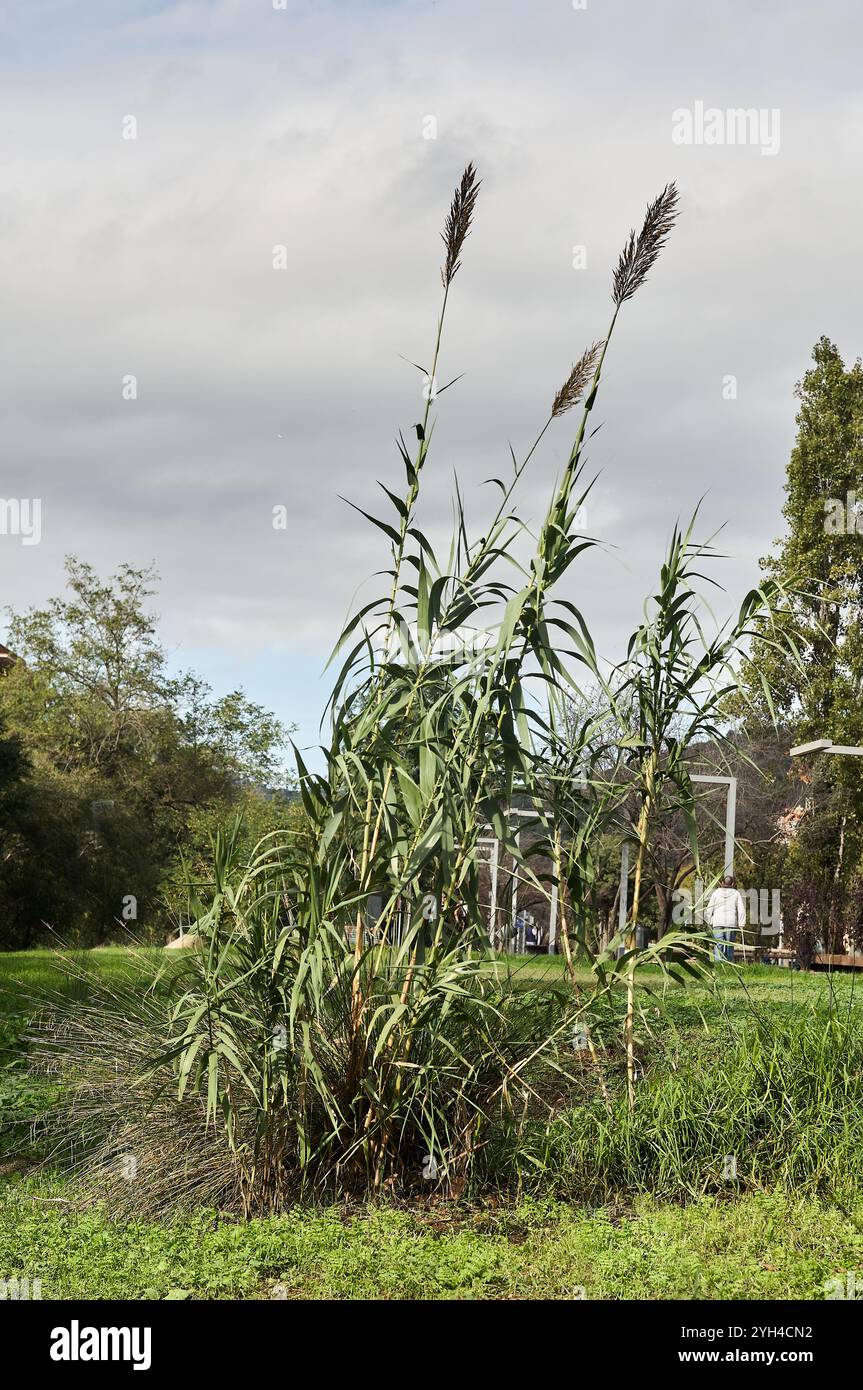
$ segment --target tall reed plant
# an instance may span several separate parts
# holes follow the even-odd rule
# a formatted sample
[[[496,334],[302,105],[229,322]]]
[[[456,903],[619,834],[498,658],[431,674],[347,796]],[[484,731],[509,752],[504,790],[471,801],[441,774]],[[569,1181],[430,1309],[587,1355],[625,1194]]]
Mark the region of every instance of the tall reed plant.
[[[479,887],[479,840],[491,831],[540,889],[561,889],[564,944],[568,909],[583,902],[593,834],[615,814],[621,790],[592,764],[588,811],[564,815],[568,771],[592,757],[593,724],[565,739],[558,711],[579,670],[607,691],[585,617],[560,588],[594,541],[580,532],[579,511],[588,489],[583,454],[617,322],[657,262],[678,214],[678,195],[672,183],[648,206],[641,228],[629,234],[612,276],[610,321],[604,336],[585,347],[553,395],[535,440],[505,475],[490,481],[497,495],[479,536],[471,533],[458,483],[449,553],[439,558],[420,523],[438,402],[446,316],[478,208],[479,180],[469,164],[454,193],[443,231],[442,291],[428,366],[426,404],[411,445],[400,435],[401,491],[384,487],[385,512],[360,511],[388,544],[381,592],[353,613],[333,648],[335,674],[319,773],[296,751],[305,828],[264,838],[250,857],[239,855],[236,827],[216,838],[212,879],[190,908],[202,944],[173,983],[168,1007],[160,993],[133,1003],[113,1033],[103,1013],[71,1016],[42,1033],[42,1057],[64,1076],[69,1126],[85,1113],[84,1162],[99,1173],[130,1147],[144,1160],[150,1182],[119,1189],[157,1202],[230,1193],[243,1210],[274,1209],[302,1191],[464,1191],[488,1165],[504,1133],[519,1139],[538,1118],[550,1120],[583,1068],[582,1030],[621,971],[598,960],[598,991],[528,990],[464,947],[486,929]],[[692,699],[712,667],[696,663],[693,680],[675,663],[689,648],[688,627],[678,643],[656,638],[668,616],[684,625],[680,596],[688,582],[689,549],[683,546],[663,590],[664,618],[636,640],[625,676],[641,718],[635,749],[643,804],[652,807],[655,780],[675,766],[666,726],[652,728],[642,694],[654,671],[674,691],[682,682]],[[576,414],[548,503],[535,532],[519,510],[518,491],[541,440]],[[515,796],[526,797],[553,849],[551,883],[537,872],[510,829],[510,809]],[[623,965],[631,977],[642,959],[667,963],[667,947],[640,953],[628,942]],[[160,1169],[154,1151],[173,1114],[176,1124]],[[727,658],[746,629],[739,625],[720,652]]]

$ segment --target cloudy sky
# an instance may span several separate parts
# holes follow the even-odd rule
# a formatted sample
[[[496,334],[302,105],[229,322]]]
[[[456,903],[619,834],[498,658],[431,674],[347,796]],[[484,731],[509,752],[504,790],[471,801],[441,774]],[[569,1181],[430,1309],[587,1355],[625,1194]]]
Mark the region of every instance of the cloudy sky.
[[[0,535],[0,604],[37,605],[61,588],[63,557],[72,551],[107,574],[123,560],[159,567],[162,632],[176,665],[199,669],[220,692],[239,683],[314,740],[326,688],[320,668],[355,591],[385,560],[376,534],[338,496],[375,508],[375,481],[400,478],[394,435],[419,419],[421,379],[405,361],[429,359],[439,298],[440,228],[459,171],[472,158],[484,179],[475,225],[453,290],[440,376],[465,375],[441,400],[421,524],[436,537],[447,532],[453,468],[480,526],[488,494],[479,484],[532,441],[573,359],[608,326],[611,269],[629,228],[670,178],[682,189],[682,219],[648,285],[624,311],[607,364],[590,464],[601,474],[588,508],[589,529],[607,543],[574,573],[570,588],[609,658],[635,623],[671,525],[705,494],[704,532],[725,522],[722,580],[735,597],[757,577],[757,560],[781,529],[782,481],[794,429],[794,388],[818,336],[827,333],[850,360],[861,350],[863,295],[858,267],[863,210],[859,0],[715,0],[586,0],[377,0],[113,0],[4,0],[0,23],[0,497],[43,499],[41,544]],[[675,111],[703,108],[762,110],[775,153],[755,143],[675,143]],[[572,439],[570,416],[547,433],[522,504],[536,518]],[[273,530],[276,505],[288,508],[287,530]],[[125,377],[137,378],[137,400],[123,399]],[[286,247],[286,268],[273,269],[273,246]]]

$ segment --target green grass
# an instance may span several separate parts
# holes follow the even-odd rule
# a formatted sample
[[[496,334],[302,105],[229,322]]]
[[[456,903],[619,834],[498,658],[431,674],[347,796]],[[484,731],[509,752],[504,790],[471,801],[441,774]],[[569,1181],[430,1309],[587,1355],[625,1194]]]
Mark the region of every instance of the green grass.
[[[29,1016],[40,999],[59,998],[84,1001],[90,996],[98,982],[140,983],[143,988],[152,981],[162,965],[169,971],[177,966],[177,953],[164,954],[160,948],[98,948],[100,949],[63,952],[52,950],[0,953],[0,1070],[18,1060],[20,1036]]]
[[[776,1011],[744,1030],[727,1023],[725,1033],[663,1035],[645,1055],[645,1071],[638,1085],[635,1109],[630,1111],[620,1083],[609,1086],[609,1103],[594,1095],[560,1113],[548,1125],[534,1127],[507,1165],[499,1164],[499,1175],[535,1191],[532,1172],[545,1191],[579,1200],[603,1201],[638,1193],[679,1200],[732,1191],[781,1190],[850,1202],[863,1190],[863,1031],[858,1010],[851,1018],[801,1010],[795,1017]]]
[[[847,1211],[779,1193],[756,1194],[733,1201],[706,1200],[684,1207],[642,1199],[631,1209],[591,1210],[553,1203],[467,1209],[435,1207],[415,1212],[381,1209],[301,1211],[246,1223],[217,1221],[213,1213],[202,1212],[170,1225],[144,1222],[116,1223],[98,1209],[76,1211],[62,1183],[27,1179],[0,1185],[0,1275],[42,1279],[42,1298],[167,1299],[367,1298],[400,1299],[573,1299],[583,1287],[587,1299],[822,1299],[826,1279],[863,1267],[863,1204]]]
[[[64,961],[72,961],[79,972],[116,979],[153,976],[160,965],[182,956],[155,948],[110,948],[65,952],[50,949],[0,953],[0,1013],[17,1011],[31,992],[49,989],[73,997],[86,992],[86,983],[71,977]],[[747,1009],[751,1001],[794,1007],[799,1003],[823,1000],[832,989],[840,1000],[846,1000],[856,993],[863,1001],[863,978],[851,973],[805,973],[757,964],[743,967],[718,966],[716,976],[724,997],[719,1003],[711,986],[694,986],[682,992],[673,987],[665,997],[682,1000],[683,1009],[697,1021],[698,1009],[706,1008],[713,1017],[726,1010],[739,1014]],[[541,955],[524,957],[507,955],[499,957],[499,967],[508,970],[532,988],[545,981],[559,981],[565,972],[563,957]],[[661,990],[661,971],[642,970],[640,989]],[[578,969],[576,979],[585,987],[592,980],[588,969]]]
[[[103,1206],[82,1207],[66,1179],[10,1167],[0,1181],[0,1277],[41,1278],[44,1298],[572,1298],[582,1286],[588,1299],[822,1298],[825,1280],[863,1268],[863,1032],[858,1023],[863,981],[753,966],[740,970],[721,967],[714,983],[668,992],[660,1004],[661,979],[647,977],[638,993],[655,1033],[646,1043],[635,1117],[616,1098],[611,1116],[595,1097],[537,1136],[536,1169],[523,1165],[522,1186],[542,1196],[408,1207],[314,1209],[243,1223],[202,1211],[170,1223],[137,1220],[121,1223]],[[164,958],[161,953],[114,950],[78,954],[78,977],[70,980],[54,952],[0,955],[0,1107],[18,1129],[49,1097],[22,1067],[17,1039],[34,993],[46,988],[84,999],[94,975],[149,979]],[[531,987],[560,975],[560,961],[514,961]],[[723,1184],[718,1166],[729,1152],[738,1158],[739,1182]],[[839,1024],[826,1027],[828,1005]]]
[[[31,992],[56,991],[68,997],[83,997],[87,990],[86,982],[75,977],[79,974],[91,974],[106,979],[123,979],[152,976],[167,956],[160,948],[111,948],[63,952],[50,949],[0,953],[0,1012],[12,1012],[25,1004]],[[75,973],[70,973],[70,963]]]
[[[746,1027],[756,1011],[791,1016],[804,1008],[825,1007],[830,1000],[841,1010],[858,1003],[863,1007],[863,976],[855,972],[803,972],[759,964],[732,966],[721,964],[704,984],[690,983],[685,989],[664,980],[660,970],[640,970],[635,987],[645,1005],[653,1002],[660,1005],[666,1024],[685,1030],[703,1031],[725,1026]],[[536,956],[530,957],[504,956],[501,965],[531,988],[561,981],[566,965],[561,957]],[[592,977],[588,968],[576,969],[576,981],[585,990],[591,985]]]
[[[140,981],[143,986],[150,982],[166,958],[160,949],[107,948],[64,952],[52,950],[0,953],[0,1155],[19,1148],[31,1119],[42,1111],[52,1098],[53,1086],[45,1080],[31,1076],[24,1068],[22,1036],[38,998],[57,997],[83,1001],[89,997],[97,981]]]

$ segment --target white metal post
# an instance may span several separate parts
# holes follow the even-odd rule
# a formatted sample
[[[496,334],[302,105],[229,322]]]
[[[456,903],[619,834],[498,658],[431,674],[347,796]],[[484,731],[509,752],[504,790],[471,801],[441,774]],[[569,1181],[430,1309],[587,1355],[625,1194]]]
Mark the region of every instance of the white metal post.
[[[736,778],[731,777],[728,784],[726,812],[725,841],[725,877],[733,877],[734,871],[735,837],[736,825],[736,802],[737,782]]]
[[[558,892],[558,886],[555,882],[552,886],[550,905],[548,944],[547,950],[549,954],[555,954],[557,930]]]
[[[517,922],[518,873],[517,864],[514,863],[513,868],[511,909],[512,917],[512,924],[515,929],[515,954],[521,954],[524,952],[519,950],[520,938],[520,933],[518,929]],[[520,831],[515,834],[516,847],[520,849]]]
[[[625,938],[628,910],[628,883],[629,861],[629,844],[625,840],[621,848],[621,858],[618,927],[620,934]]]
[[[692,774],[690,781],[726,785],[727,789],[725,829],[725,843],[724,876],[733,878],[734,870],[734,860],[736,829],[736,804],[737,778],[729,776]]]
[[[490,944],[494,949],[497,923],[497,898],[498,884],[499,840],[495,837],[493,844],[491,867],[490,921],[489,930]]]

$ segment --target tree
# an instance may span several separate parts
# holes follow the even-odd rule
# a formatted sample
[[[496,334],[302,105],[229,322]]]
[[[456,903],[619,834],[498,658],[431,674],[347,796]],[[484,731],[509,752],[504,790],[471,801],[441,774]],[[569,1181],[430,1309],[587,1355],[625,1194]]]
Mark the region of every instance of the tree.
[[[792,743],[826,736],[842,744],[863,744],[863,513],[858,512],[857,495],[863,496],[863,368],[859,359],[848,369],[835,345],[823,336],[813,347],[813,364],[798,385],[797,438],[788,464],[783,512],[789,530],[761,563],[767,574],[787,582],[798,576],[803,582],[793,601],[793,620],[808,648],[804,670],[780,659],[766,640],[755,644],[754,661],[771,690],[776,711],[788,728]],[[810,809],[795,834],[786,892],[802,905],[800,919],[840,951],[839,939],[845,935],[849,884],[857,872],[863,848],[863,769],[855,758],[823,758],[817,763],[795,765],[793,776]],[[747,721],[746,732],[755,737],[758,719]],[[769,713],[762,697],[760,712],[762,719]],[[786,930],[797,913],[786,913]]]
[[[203,810],[225,817],[240,804],[263,798],[271,818],[281,815],[279,803],[267,801],[261,791],[281,775],[278,754],[286,733],[274,716],[237,690],[216,699],[205,682],[192,674],[171,675],[149,603],[158,579],[152,567],[137,569],[125,563],[106,581],[87,564],[69,557],[66,567],[68,590],[41,608],[10,617],[10,638],[20,658],[0,681],[0,710],[30,770],[27,792],[17,812],[16,835],[5,851],[15,860],[17,888],[0,905],[8,935],[29,942],[50,923],[66,937],[101,941],[120,921],[157,931],[166,919],[162,893],[180,853],[194,841],[193,822]]]
[[[19,835],[18,824],[26,794],[26,780],[30,769],[19,738],[5,735],[5,722],[0,711],[0,898],[5,897],[16,873],[16,855]]]

